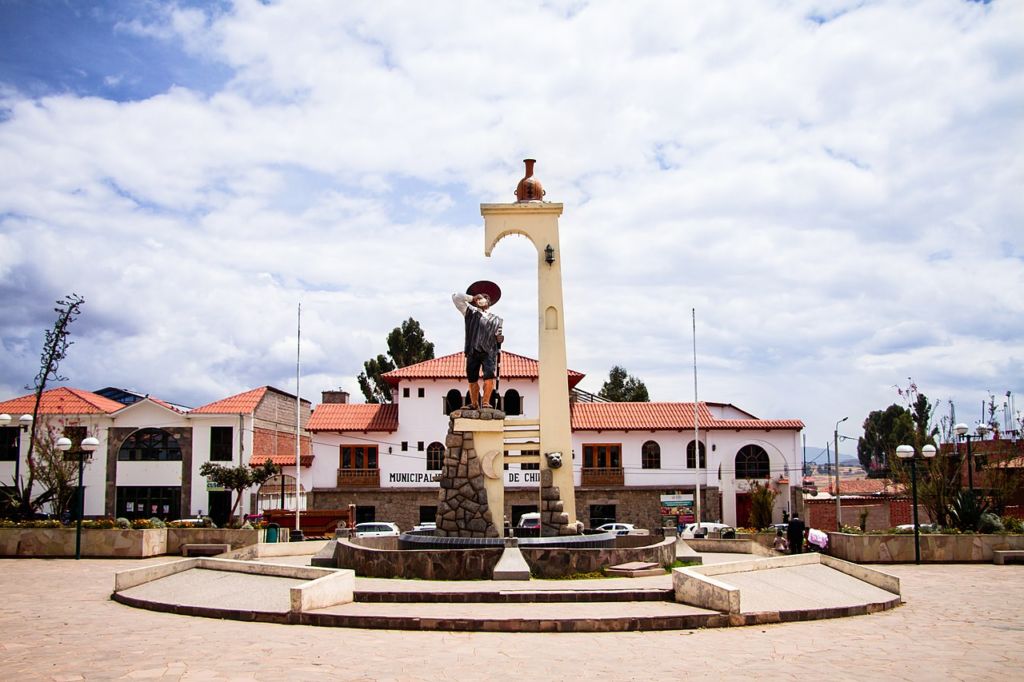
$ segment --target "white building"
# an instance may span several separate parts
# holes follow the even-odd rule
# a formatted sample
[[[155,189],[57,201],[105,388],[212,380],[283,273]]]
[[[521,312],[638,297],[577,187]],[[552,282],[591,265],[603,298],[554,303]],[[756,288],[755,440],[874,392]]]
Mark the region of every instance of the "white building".
[[[650,527],[674,522],[679,511],[690,511],[694,493],[700,482],[703,518],[743,525],[749,513],[749,479],[767,480],[782,493],[776,508],[777,519],[800,502],[801,461],[800,436],[803,425],[799,420],[761,420],[729,404],[700,403],[698,436],[702,455],[711,455],[700,467],[694,457],[694,403],[615,403],[575,402],[571,404],[572,454],[578,517],[590,526],[614,520]],[[360,520],[389,520],[407,528],[420,521],[432,520],[450,410],[461,405],[466,388],[463,354],[457,353],[386,373],[396,402],[388,405],[325,403],[316,408],[307,427],[313,438],[310,509],[340,509],[355,503]],[[538,417],[538,362],[502,351],[499,391],[507,414]],[[535,509],[538,473],[517,464],[505,465],[506,515],[513,524],[520,514]],[[572,389],[584,376],[571,370],[566,378]]]
[[[572,459],[578,518],[591,527],[613,520],[651,527],[674,523],[678,515],[693,512],[693,497],[699,481],[703,518],[743,526],[749,513],[749,480],[768,481],[782,493],[774,513],[780,522],[783,509],[799,509],[801,473],[800,420],[761,420],[729,404],[699,403],[700,464],[694,459],[694,403],[571,403]],[[189,411],[151,397],[137,396],[127,405],[90,392],[60,387],[44,393],[39,421],[79,442],[88,434],[101,442],[85,468],[85,515],[173,519],[208,514],[223,523],[231,507],[231,493],[210,488],[198,471],[205,461],[257,465],[269,459],[282,466],[290,486],[295,475],[295,396],[266,385]],[[458,353],[392,371],[384,376],[393,388],[394,404],[349,404],[342,393],[325,392],[325,401],[311,413],[309,401],[302,401],[300,419],[311,435],[302,437],[302,485],[309,510],[344,509],[355,503],[359,520],[395,520],[403,529],[434,518],[449,412],[462,404],[466,390],[463,354]],[[538,417],[538,361],[503,351],[498,389],[508,416]],[[0,412],[12,415],[12,425],[0,428],[0,481],[26,480],[28,435],[17,426],[20,415],[32,412],[33,395],[0,403]],[[508,464],[505,471],[506,515],[511,523],[537,507],[539,474],[535,465]],[[280,507],[280,479],[262,489],[263,506]],[[255,511],[256,490],[243,497],[237,515]],[[566,380],[572,389],[584,376],[569,370]],[[286,503],[294,504],[294,488],[287,491]]]
[[[125,404],[94,393],[62,387],[44,392],[40,406],[37,430],[70,437],[75,447],[66,456],[77,459],[77,446],[87,435],[99,439],[99,447],[86,462],[84,470],[85,516],[93,517],[160,518],[170,520],[203,514],[225,523],[232,504],[232,492],[210,487],[198,471],[208,460],[225,464],[260,463],[269,458],[280,464],[295,464],[295,397],[267,386],[188,411],[149,396],[128,395],[132,402]],[[16,425],[0,428],[0,481],[14,481],[16,475],[26,482],[29,476],[27,458],[30,434]],[[0,413],[10,414],[15,425],[23,414],[32,414],[35,395],[0,402]],[[250,496],[246,494],[235,513],[241,515],[250,512]],[[311,403],[302,400],[302,422],[308,421]],[[310,462],[308,439],[304,439],[303,465]]]

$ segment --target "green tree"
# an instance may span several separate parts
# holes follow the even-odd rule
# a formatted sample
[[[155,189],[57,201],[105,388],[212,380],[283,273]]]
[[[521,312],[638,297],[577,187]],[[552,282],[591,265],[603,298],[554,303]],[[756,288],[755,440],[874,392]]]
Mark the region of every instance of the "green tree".
[[[647,388],[642,380],[628,374],[623,367],[616,365],[611,368],[608,381],[604,383],[598,396],[612,402],[649,402],[650,400]]]
[[[205,477],[216,486],[230,490],[237,494],[228,518],[233,518],[244,491],[249,488],[261,485],[280,472],[280,468],[268,459],[262,466],[254,467],[248,465],[228,466],[212,462],[205,462],[200,469],[200,474]]]
[[[79,315],[85,299],[73,293],[63,299],[56,300],[57,306],[54,310],[57,314],[53,327],[46,330],[40,358],[40,368],[33,384],[25,387],[34,391],[33,417],[29,449],[26,458],[27,477],[14,481],[13,489],[7,492],[10,513],[13,518],[28,518],[44,504],[51,501],[55,493],[54,489],[46,484],[47,479],[52,478],[48,469],[56,462],[63,462],[63,457],[54,456],[54,443],[43,437],[42,426],[38,419],[41,399],[48,383],[52,381],[67,381],[59,372],[59,365],[66,357],[68,349],[73,343],[69,338],[69,327]],[[33,498],[36,481],[45,483]]]
[[[358,377],[358,383],[367,403],[392,403],[393,399],[390,387],[381,375],[398,368],[404,367],[434,358],[434,344],[426,340],[425,335],[419,322],[410,317],[398,327],[394,328],[387,337],[388,356],[380,354],[364,363],[364,371]]]
[[[868,476],[874,478],[882,478],[887,476],[891,463],[896,457],[896,448],[908,440],[915,431],[914,418],[907,409],[894,403],[884,410],[877,410],[870,413],[863,423],[864,436],[858,439],[857,453],[860,463],[868,472]]]

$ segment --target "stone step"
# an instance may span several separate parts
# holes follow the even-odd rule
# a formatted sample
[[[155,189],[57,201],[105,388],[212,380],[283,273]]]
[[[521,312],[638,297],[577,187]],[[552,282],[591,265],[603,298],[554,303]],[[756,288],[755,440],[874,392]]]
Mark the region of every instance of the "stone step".
[[[488,604],[586,603],[613,602],[657,602],[674,601],[673,589],[647,588],[640,589],[536,590],[503,590],[487,592],[452,592],[434,591],[430,592],[356,591],[354,595],[356,603],[369,603],[438,604],[442,603],[459,604]]]
[[[300,621],[305,624],[329,627],[352,627],[376,629],[509,632],[609,632],[675,630],[729,626],[730,618],[726,614],[672,602],[656,601],[638,602],[637,601],[576,603],[569,613],[561,603],[490,603],[484,604],[436,603],[351,603],[303,613]]]

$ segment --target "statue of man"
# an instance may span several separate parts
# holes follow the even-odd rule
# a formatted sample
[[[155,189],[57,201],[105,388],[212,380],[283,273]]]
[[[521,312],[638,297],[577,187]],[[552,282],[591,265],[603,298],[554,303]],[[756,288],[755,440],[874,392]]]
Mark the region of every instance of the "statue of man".
[[[484,382],[482,407],[490,408],[491,395],[494,389],[496,366],[504,337],[502,333],[502,319],[489,311],[490,307],[500,296],[500,289],[494,284],[487,282],[478,282],[469,288],[468,293],[453,293],[453,302],[465,319],[465,339],[466,373],[469,384],[470,402],[471,409],[481,408],[480,375],[482,369]]]

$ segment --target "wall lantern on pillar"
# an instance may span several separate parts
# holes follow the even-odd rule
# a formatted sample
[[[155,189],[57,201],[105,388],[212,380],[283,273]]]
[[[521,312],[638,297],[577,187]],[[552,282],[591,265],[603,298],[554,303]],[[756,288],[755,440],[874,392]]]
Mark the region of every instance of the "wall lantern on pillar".
[[[550,267],[554,262],[554,249],[549,243],[544,250],[545,256],[545,261]]]

